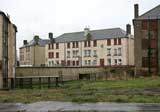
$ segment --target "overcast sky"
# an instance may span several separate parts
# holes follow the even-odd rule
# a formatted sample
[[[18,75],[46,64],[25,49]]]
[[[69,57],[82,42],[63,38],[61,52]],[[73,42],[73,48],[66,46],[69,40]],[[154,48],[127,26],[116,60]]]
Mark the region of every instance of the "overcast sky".
[[[34,35],[38,35],[42,38],[48,38],[48,32],[53,32],[54,36],[55,37],[56,37],[66,32],[70,32],[83,31],[84,27],[88,26],[92,30],[98,29],[102,29],[118,27],[125,29],[126,24],[129,23],[132,25],[132,20],[134,16],[134,4],[137,3],[139,4],[139,13],[142,14],[152,8],[160,4],[160,0],[0,0],[0,9],[4,12],[9,14],[10,16],[11,21],[18,27],[17,40],[17,49],[19,49],[19,47],[23,45],[23,41],[24,39],[28,40],[32,39]]]

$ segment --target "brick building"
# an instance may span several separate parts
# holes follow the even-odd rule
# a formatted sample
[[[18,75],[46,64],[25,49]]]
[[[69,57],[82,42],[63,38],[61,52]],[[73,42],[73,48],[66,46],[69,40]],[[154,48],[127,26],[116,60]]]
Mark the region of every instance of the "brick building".
[[[13,24],[12,24],[10,20],[9,15],[7,15],[3,12],[0,11],[0,89],[4,89],[9,87],[10,83],[11,83],[9,79],[15,77],[16,58],[16,37],[17,27]]]
[[[137,73],[143,72],[154,73],[159,73],[160,71],[160,5],[159,5],[145,13],[139,16],[139,9],[138,4],[135,4],[134,8],[135,12],[134,13],[135,17],[133,20],[134,29],[135,45],[135,66]]]
[[[46,65],[51,67],[52,66],[69,66],[73,67],[90,66],[122,66],[134,65],[134,39],[132,35],[131,34],[131,27],[128,23],[127,27],[127,31],[122,30],[124,29],[118,28],[104,29],[100,30],[96,30],[90,31],[90,29],[85,27],[84,31],[78,32],[69,33],[65,33],[60,36],[56,38],[51,38],[51,39],[50,43],[46,45]]]

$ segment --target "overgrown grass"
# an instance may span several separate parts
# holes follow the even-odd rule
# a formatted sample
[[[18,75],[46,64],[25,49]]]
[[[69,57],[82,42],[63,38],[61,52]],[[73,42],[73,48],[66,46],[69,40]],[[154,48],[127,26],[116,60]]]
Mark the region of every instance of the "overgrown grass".
[[[126,80],[106,81],[99,80],[97,81],[86,81],[88,80],[82,81],[75,81],[65,82],[62,86],[62,83],[59,88],[46,89],[48,88],[40,89],[20,89],[9,91],[0,91],[0,102],[17,102],[28,103],[42,101],[63,101],[84,102],[130,102],[151,103],[160,103],[160,77],[152,77],[148,78],[143,78]]]

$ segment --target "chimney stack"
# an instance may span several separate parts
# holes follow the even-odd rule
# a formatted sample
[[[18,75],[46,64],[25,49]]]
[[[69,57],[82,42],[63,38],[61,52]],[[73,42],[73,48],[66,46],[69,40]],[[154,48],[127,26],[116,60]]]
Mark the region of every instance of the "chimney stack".
[[[53,37],[53,33],[51,32],[48,33],[49,38],[53,44],[55,41],[55,39]]]
[[[132,25],[128,24],[126,26],[126,34],[129,35],[131,34],[131,26]]]
[[[139,6],[140,5],[136,4],[134,6],[134,16],[136,19],[139,15]]]
[[[28,45],[27,40],[23,40],[23,45],[27,45],[27,43]]]
[[[90,29],[88,28],[84,28],[84,36],[87,36],[89,33]]]

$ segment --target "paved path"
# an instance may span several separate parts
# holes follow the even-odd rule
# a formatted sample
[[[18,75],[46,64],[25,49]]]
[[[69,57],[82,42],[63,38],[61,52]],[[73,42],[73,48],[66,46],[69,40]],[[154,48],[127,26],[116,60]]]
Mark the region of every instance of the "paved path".
[[[68,102],[36,102],[38,103],[25,104],[15,103],[17,104],[10,103],[4,104],[6,103],[1,103],[0,106],[0,112],[17,112],[19,110],[23,112],[24,109],[25,111],[26,112],[49,112],[47,111],[53,112],[51,111],[57,112],[55,111],[62,112],[67,111],[69,112],[75,110],[80,110],[85,111],[92,110],[96,110],[100,112],[160,112],[160,104],[149,104],[131,103],[83,103],[83,104]]]

